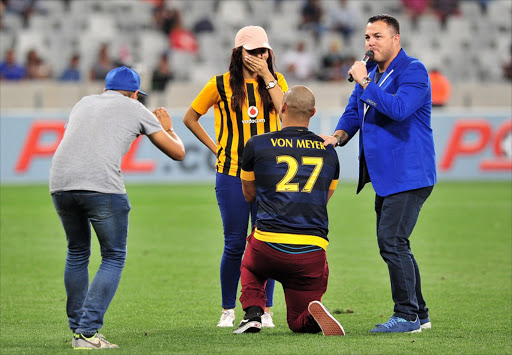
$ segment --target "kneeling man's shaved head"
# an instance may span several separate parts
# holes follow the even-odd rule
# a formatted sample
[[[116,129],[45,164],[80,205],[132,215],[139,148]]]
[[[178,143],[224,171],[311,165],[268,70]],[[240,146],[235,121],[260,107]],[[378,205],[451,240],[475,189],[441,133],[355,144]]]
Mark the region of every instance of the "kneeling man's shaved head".
[[[289,111],[289,115],[297,119],[308,119],[315,114],[315,97],[313,93],[310,89],[305,86],[298,85],[290,88],[285,94],[283,98],[283,104],[286,104],[287,108]]]

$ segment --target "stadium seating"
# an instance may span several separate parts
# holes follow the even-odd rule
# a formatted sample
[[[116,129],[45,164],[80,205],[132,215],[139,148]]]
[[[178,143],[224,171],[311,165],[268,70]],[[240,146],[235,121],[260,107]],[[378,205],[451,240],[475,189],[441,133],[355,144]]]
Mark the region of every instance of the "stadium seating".
[[[87,70],[96,56],[97,49],[102,42],[109,42],[113,56],[118,55],[120,48],[130,51],[131,65],[138,65],[150,70],[156,65],[159,54],[169,49],[167,38],[154,27],[153,20],[153,6],[151,2],[140,0],[119,0],[113,1],[91,0],[71,0],[68,7],[60,0],[39,1],[35,14],[29,18],[28,27],[24,28],[21,16],[6,9],[2,19],[2,28],[0,32],[0,47],[2,58],[7,48],[14,46],[19,61],[23,61],[28,50],[35,47],[43,59],[50,62],[55,76],[63,70],[72,52],[79,51],[82,57],[81,65],[83,70]],[[437,17],[430,13],[420,17],[417,28],[413,28],[400,0],[374,1],[353,1],[352,5],[358,9],[360,18],[364,20],[376,13],[388,12],[398,17],[402,27],[402,42],[408,52],[422,59],[428,67],[439,66],[452,82],[467,81],[502,81],[502,65],[511,56],[512,0],[494,0],[488,2],[487,14],[482,12],[477,1],[460,1],[460,14],[449,17],[445,30],[440,27]],[[198,19],[208,17],[214,25],[215,31],[211,33],[201,33],[197,35],[200,46],[199,54],[171,53],[170,58],[178,80],[197,80],[202,83],[207,80],[201,76],[206,72],[215,73],[225,71],[237,29],[246,24],[259,24],[266,28],[275,51],[279,68],[281,54],[300,39],[308,42],[308,47],[319,59],[326,50],[331,36],[327,30],[319,43],[314,42],[309,35],[296,29],[303,1],[281,0],[279,9],[275,0],[265,0],[248,2],[231,0],[211,1],[197,1],[176,0],[165,1],[166,7],[176,7],[181,11],[184,25],[191,30]],[[361,23],[351,43],[342,47],[345,55],[359,57],[362,51],[363,42],[359,35],[364,32],[364,23]],[[334,2],[325,0],[321,2],[326,15]]]

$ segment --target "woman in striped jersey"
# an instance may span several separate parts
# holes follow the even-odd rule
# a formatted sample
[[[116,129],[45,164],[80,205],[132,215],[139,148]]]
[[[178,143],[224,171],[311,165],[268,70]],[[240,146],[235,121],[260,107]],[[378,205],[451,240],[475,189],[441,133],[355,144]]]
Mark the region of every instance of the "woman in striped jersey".
[[[214,77],[209,81],[192,103],[183,119],[185,124],[205,146],[209,148],[217,157],[216,170],[216,193],[224,228],[224,248],[220,271],[223,310],[218,327],[233,327],[235,319],[236,294],[240,275],[240,265],[245,248],[249,217],[254,227],[256,212],[256,206],[245,201],[242,190],[240,176],[244,145],[251,136],[281,129],[277,110],[281,105],[284,93],[289,88],[283,75],[274,71],[274,55],[265,30],[258,26],[246,26],[237,33],[228,72]],[[273,300],[274,281],[270,279],[266,286],[266,307],[262,322],[262,326],[273,327],[270,310]],[[214,105],[216,141],[212,139],[199,122],[199,118],[207,112]]]

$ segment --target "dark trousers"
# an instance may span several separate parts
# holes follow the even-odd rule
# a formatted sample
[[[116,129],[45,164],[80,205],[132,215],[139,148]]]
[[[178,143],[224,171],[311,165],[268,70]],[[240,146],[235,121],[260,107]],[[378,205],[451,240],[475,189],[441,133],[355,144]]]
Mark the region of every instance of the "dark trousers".
[[[414,256],[411,251],[409,238],[417,221],[422,206],[433,190],[433,186],[403,192],[383,197],[376,195],[375,202],[375,209],[377,217],[377,238],[381,256],[388,266],[391,284],[392,297],[394,302],[394,315],[408,320],[415,320],[417,316],[424,318],[428,317],[428,309],[422,294],[419,268]]]
[[[327,288],[329,270],[324,250],[301,254],[289,254],[276,250],[264,242],[258,240],[251,234],[248,238],[248,242],[241,268],[241,278],[242,292],[240,300],[244,309],[254,306],[264,307],[266,302],[265,291],[265,284],[269,278],[281,282],[284,291],[287,308],[287,321],[290,329],[295,332],[306,333],[319,333],[321,329],[308,311],[308,306],[311,301],[320,301]]]
[[[241,179],[237,177],[225,174],[217,173],[216,178],[216,194],[223,224],[224,234],[224,249],[221,261],[220,269],[220,273],[222,300],[222,307],[225,309],[231,309],[236,307],[236,297],[238,285],[240,278],[240,267],[246,244],[247,234],[248,230],[249,216],[251,216],[252,225],[254,226],[257,212],[257,203],[248,204],[245,200],[242,189]],[[273,305],[274,280],[269,280],[266,287],[267,308]]]

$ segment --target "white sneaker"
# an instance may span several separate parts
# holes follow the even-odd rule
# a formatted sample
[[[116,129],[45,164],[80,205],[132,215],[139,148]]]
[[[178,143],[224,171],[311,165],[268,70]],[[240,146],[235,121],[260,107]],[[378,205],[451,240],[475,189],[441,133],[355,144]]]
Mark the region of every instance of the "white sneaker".
[[[80,337],[80,335],[78,334],[73,333],[72,336],[72,347],[75,348],[77,343],[77,341]],[[102,340],[106,340],[105,339],[104,335],[100,333],[96,333],[96,336]]]
[[[261,316],[262,327],[265,327],[274,328],[275,326],[273,322],[272,316],[273,314],[272,312],[268,313],[266,312]]]
[[[119,346],[111,343],[106,340],[102,335],[101,339],[98,333],[89,338],[85,337],[83,334],[79,334],[78,337],[75,337],[73,345],[73,348],[77,350],[103,349],[119,348]]]
[[[223,310],[222,313],[221,317],[217,325],[219,327],[233,327],[234,325],[235,317],[235,313],[234,309],[229,309],[227,310]]]

